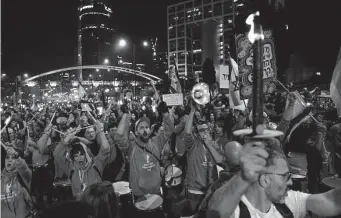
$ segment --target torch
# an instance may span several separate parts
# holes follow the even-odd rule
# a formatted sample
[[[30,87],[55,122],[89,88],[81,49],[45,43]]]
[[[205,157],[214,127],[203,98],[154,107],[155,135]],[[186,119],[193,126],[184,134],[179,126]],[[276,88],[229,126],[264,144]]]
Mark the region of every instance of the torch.
[[[252,129],[243,129],[235,131],[234,134],[238,136],[248,135],[254,138],[270,138],[279,136],[284,134],[280,131],[272,130],[268,130],[264,128],[263,121],[263,42],[264,36],[261,23],[260,16],[260,12],[258,11],[249,16],[245,22],[250,25],[250,31],[248,34],[248,40],[252,43],[253,47],[253,76],[252,95],[253,93],[252,101],[252,105],[253,109],[252,116],[253,121],[252,125]]]

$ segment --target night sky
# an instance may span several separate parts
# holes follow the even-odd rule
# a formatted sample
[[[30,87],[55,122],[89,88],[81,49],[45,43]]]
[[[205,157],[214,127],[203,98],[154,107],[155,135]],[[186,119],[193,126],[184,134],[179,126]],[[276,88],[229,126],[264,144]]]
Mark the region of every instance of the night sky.
[[[21,0],[1,0],[2,42],[2,71],[10,75],[19,74],[27,72],[31,75],[40,73],[55,69],[76,65],[77,41],[77,0],[35,0],[31,1]],[[323,72],[331,72],[335,65],[336,56],[341,44],[341,23],[341,7],[337,4],[338,0],[319,1],[315,0],[289,0],[286,8],[289,27],[289,39],[284,43],[288,45],[289,52],[302,52],[307,66],[316,67]],[[167,48],[166,34],[167,26],[166,10],[167,6],[180,0],[111,0],[113,12],[113,26],[119,34],[121,33],[142,38],[158,37],[161,42],[161,47],[165,52]]]

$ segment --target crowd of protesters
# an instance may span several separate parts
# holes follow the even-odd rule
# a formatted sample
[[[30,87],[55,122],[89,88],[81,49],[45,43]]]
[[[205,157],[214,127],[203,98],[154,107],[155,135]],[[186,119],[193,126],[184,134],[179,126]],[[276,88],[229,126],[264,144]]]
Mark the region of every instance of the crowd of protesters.
[[[183,106],[167,106],[165,102],[156,103],[155,99],[148,97],[142,102],[126,99],[117,102],[113,100],[100,109],[88,102],[58,103],[42,102],[34,107],[19,105],[2,108],[1,115],[2,136],[1,213],[2,217],[86,217],[103,218],[148,216],[149,217],[182,217],[186,216],[209,217],[236,217],[248,211],[253,218],[255,213],[264,210],[268,202],[276,204],[270,208],[270,215],[279,211],[277,204],[285,202],[290,212],[296,217],[303,217],[307,210],[316,214],[328,216],[341,214],[340,207],[335,207],[335,201],[340,202],[340,188],[335,189],[322,197],[316,195],[327,190],[321,181],[326,177],[338,178],[341,173],[340,153],[341,145],[341,120],[326,120],[323,111],[315,113],[318,122],[310,118],[306,119],[293,131],[293,126],[298,123],[292,112],[296,98],[293,93],[276,92],[265,97],[264,125],[266,129],[283,131],[284,135],[272,140],[263,140],[263,150],[258,151],[249,144],[256,143],[246,137],[234,136],[233,131],[252,127],[252,115],[247,105],[242,109],[229,108],[228,99],[223,95],[219,95],[206,105],[198,105],[190,98],[185,97]],[[308,165],[306,169],[288,165],[287,159],[293,158],[290,151],[305,153]],[[257,172],[251,165],[261,165],[265,154],[256,152],[265,152],[268,158],[265,165],[267,169],[277,168],[276,174],[271,171],[262,174],[258,172],[256,177],[251,172]],[[248,184],[246,194],[239,200],[234,199],[239,192],[230,192],[239,183]],[[292,175],[301,175],[304,180],[308,181],[308,191],[294,185],[302,180],[295,181]],[[324,206],[320,205],[320,209],[314,209],[314,205],[319,201],[324,200]],[[284,175],[279,178],[272,178],[271,175]],[[257,198],[265,204],[256,203]],[[293,186],[294,191],[288,189]]]

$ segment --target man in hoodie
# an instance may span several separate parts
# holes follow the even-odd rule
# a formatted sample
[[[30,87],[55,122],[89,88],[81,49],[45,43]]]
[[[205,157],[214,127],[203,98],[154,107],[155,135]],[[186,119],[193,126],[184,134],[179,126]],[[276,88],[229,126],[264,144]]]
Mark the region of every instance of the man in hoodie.
[[[136,123],[136,137],[129,140],[126,133],[129,131],[129,115],[125,112],[120,122],[117,133],[121,138],[117,139],[119,147],[128,142],[129,151],[128,152],[130,164],[129,180],[133,195],[137,198],[141,197],[147,194],[160,194],[161,181],[160,168],[160,160],[162,148],[170,137],[174,130],[173,116],[169,114],[168,109],[165,103],[161,102],[159,106],[159,110],[163,117],[164,127],[164,131],[160,134],[151,138],[150,137],[150,122],[149,118],[145,117],[140,118]]]
[[[64,160],[65,165],[69,170],[69,177],[71,181],[72,192],[74,197],[77,198],[81,195],[85,188],[90,185],[102,181],[102,174],[110,154],[110,147],[103,130],[103,125],[99,121],[95,121],[96,128],[98,133],[99,141],[101,145],[100,151],[97,156],[93,158],[86,145],[81,142],[76,138],[73,142],[72,140],[77,132],[70,134],[58,145],[53,154],[55,159]],[[67,146],[71,143],[70,153],[67,153]],[[67,159],[71,160],[69,162],[65,161]]]
[[[29,193],[32,177],[32,172],[28,167],[23,159],[19,157],[17,152],[12,148],[7,148],[6,150],[7,154],[5,158],[5,167],[2,172],[1,177],[1,217],[12,218],[24,218],[28,216],[31,210],[33,205],[32,200]]]

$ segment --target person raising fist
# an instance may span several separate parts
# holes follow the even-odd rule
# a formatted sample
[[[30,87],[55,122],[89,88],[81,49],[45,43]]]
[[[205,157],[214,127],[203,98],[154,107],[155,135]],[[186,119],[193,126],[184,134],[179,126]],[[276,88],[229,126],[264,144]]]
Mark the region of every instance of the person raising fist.
[[[341,214],[341,208],[338,203],[341,202],[341,187],[325,193],[317,194],[310,194],[297,191],[293,191],[288,188],[292,185],[291,174],[289,170],[289,165],[284,154],[280,148],[279,140],[274,139],[257,139],[260,141],[250,141],[246,143],[240,153],[240,160],[241,170],[228,182],[214,193],[209,203],[206,216],[211,218],[220,217],[241,217],[243,218],[248,217],[252,218],[264,217],[279,218],[286,217],[301,218],[305,217],[307,210],[319,216],[336,216]]]

